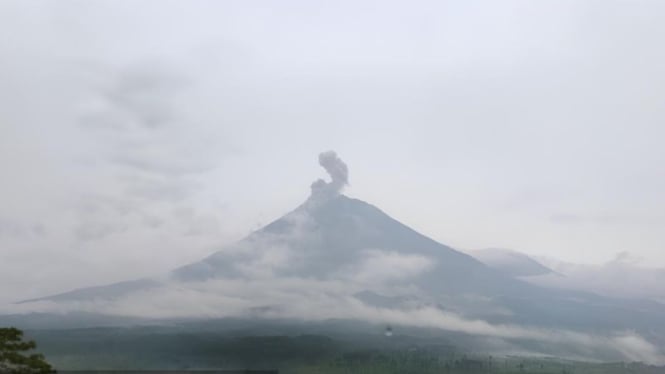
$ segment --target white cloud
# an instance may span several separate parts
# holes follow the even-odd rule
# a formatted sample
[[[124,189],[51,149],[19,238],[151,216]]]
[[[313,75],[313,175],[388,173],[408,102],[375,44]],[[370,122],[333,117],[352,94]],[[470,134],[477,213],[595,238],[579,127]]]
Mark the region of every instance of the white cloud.
[[[647,266],[641,259],[627,252],[621,252],[612,260],[600,265],[578,264],[543,257],[538,260],[558,273],[540,276],[523,278],[528,281],[543,286],[567,289],[582,290],[612,297],[643,299],[648,299],[665,302],[665,268]]]
[[[393,280],[408,280],[408,278],[419,275],[433,267],[435,261],[423,255],[414,255],[405,254],[394,251],[390,251],[375,249],[368,249],[363,252],[358,263],[350,266],[350,268],[344,270],[345,275],[359,283],[374,284],[378,284]]]

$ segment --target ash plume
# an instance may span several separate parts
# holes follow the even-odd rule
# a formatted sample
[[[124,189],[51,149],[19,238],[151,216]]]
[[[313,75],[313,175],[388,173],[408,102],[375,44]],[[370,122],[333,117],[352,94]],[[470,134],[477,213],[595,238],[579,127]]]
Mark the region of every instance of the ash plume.
[[[320,195],[323,194],[331,196],[338,195],[348,183],[348,166],[337,156],[336,152],[332,151],[323,152],[319,154],[319,164],[327,171],[331,178],[331,182],[327,182],[322,179],[319,179],[312,184],[312,194]]]

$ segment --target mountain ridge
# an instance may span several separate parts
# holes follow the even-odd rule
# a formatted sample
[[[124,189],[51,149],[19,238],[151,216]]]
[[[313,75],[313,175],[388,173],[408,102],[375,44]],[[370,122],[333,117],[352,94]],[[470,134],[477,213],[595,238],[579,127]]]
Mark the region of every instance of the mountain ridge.
[[[507,275],[514,277],[527,277],[548,274],[557,272],[542,264],[528,255],[517,251],[501,248],[487,248],[484,249],[469,251],[468,254],[490,267],[498,270]]]

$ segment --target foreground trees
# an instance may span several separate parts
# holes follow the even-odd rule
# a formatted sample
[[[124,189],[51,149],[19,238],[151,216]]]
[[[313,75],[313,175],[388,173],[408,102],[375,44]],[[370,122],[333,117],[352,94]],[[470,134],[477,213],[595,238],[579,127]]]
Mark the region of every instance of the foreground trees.
[[[0,373],[30,374],[55,373],[55,371],[51,365],[46,362],[43,355],[29,352],[36,348],[36,343],[33,341],[23,341],[23,331],[15,328],[12,327],[8,328],[0,328]]]

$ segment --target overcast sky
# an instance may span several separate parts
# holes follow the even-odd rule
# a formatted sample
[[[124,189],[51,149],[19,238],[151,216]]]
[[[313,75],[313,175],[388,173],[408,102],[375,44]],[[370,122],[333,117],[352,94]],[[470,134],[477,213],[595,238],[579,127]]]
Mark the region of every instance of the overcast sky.
[[[1,1],[0,11],[0,300],[39,296],[68,289],[152,275],[201,258],[287,212],[308,198],[310,182],[326,174],[317,164],[318,152],[334,149],[349,166],[350,184],[346,194],[376,205],[395,218],[445,244],[462,249],[501,247],[574,262],[603,263],[626,251],[650,266],[665,266],[665,78],[665,2],[659,1],[281,1]]]

